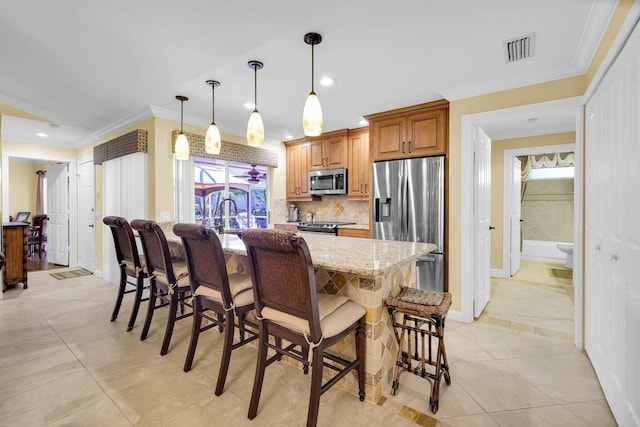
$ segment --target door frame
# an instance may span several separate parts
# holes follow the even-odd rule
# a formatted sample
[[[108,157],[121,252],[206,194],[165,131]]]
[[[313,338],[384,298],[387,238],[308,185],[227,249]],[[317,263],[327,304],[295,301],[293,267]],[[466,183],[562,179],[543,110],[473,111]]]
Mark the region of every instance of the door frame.
[[[9,201],[9,174],[8,170],[9,162],[9,158],[20,158],[32,160],[36,159],[44,162],[54,162],[67,163],[69,168],[69,267],[77,267],[78,263],[78,233],[77,235],[78,221],[77,192],[77,183],[75,178],[77,175],[77,159],[72,157],[68,157],[45,154],[38,154],[36,155],[32,152],[22,151],[2,150],[2,191],[3,221],[8,221],[9,212],[7,208]]]
[[[563,152],[575,152],[576,148],[576,143],[571,144],[563,144],[535,147],[511,149],[504,151],[504,170],[503,201],[503,261],[502,270],[492,269],[492,274],[496,277],[506,278],[510,277],[510,257],[511,255],[509,250],[511,234],[510,220],[511,212],[510,203],[511,205],[512,176],[512,159],[517,156],[526,155],[536,155],[548,153]],[[574,175],[574,193],[576,189],[576,179]],[[574,203],[574,219],[577,206]],[[582,165],[575,165],[576,169]]]
[[[461,286],[462,312],[458,320],[469,323],[473,321],[474,290],[473,269],[477,254],[474,253],[475,217],[473,210],[473,191],[475,180],[473,164],[474,142],[474,129],[488,123],[502,121],[506,119],[521,119],[535,116],[543,112],[572,110],[576,112],[576,136],[575,161],[580,167],[575,176],[574,212],[579,213],[574,215],[574,281],[577,285],[574,290],[575,299],[574,318],[575,327],[574,342],[578,348],[583,348],[583,283],[582,276],[583,242],[582,238],[583,222],[583,176],[582,171],[583,145],[583,96],[570,98],[479,113],[463,115],[461,119],[461,221],[461,239],[460,243],[461,265]]]

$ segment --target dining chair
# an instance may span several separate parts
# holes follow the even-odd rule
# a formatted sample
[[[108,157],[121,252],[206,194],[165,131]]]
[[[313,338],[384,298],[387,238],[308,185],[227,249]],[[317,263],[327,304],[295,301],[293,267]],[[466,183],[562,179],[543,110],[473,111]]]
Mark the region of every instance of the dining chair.
[[[135,292],[133,307],[127,327],[127,333],[133,329],[141,301],[146,300],[142,298],[145,287],[144,280],[148,278],[145,268],[144,258],[139,256],[138,250],[132,228],[128,221],[125,218],[116,216],[107,216],[103,218],[103,223],[109,227],[113,237],[116,256],[120,271],[120,276],[118,292],[114,308],[111,317],[111,321],[116,321],[124,295],[130,293]],[[127,285],[133,285],[133,288],[127,289]]]
[[[308,427],[315,426],[318,418],[320,396],[352,370],[356,369],[360,401],[364,400],[365,356],[364,308],[342,296],[318,293],[311,256],[305,240],[288,231],[273,229],[253,229],[240,232],[240,238],[244,241],[251,270],[256,314],[259,326],[258,358],[248,416],[250,420],[256,417],[266,367],[284,355],[302,363],[305,368],[311,365],[312,373],[307,423]],[[355,331],[355,357],[352,361],[327,349],[344,340],[348,345],[349,335]],[[336,373],[323,384],[323,367],[329,368]],[[275,355],[267,359],[267,350],[275,351]],[[280,345],[283,340],[289,343],[285,348]],[[268,336],[272,336],[276,339],[272,343]]]
[[[145,340],[148,334],[155,309],[169,305],[169,310],[165,332],[160,354],[165,355],[168,351],[174,327],[176,321],[193,315],[192,311],[185,312],[184,306],[192,307],[187,299],[190,295],[190,287],[186,262],[182,261],[174,261],[171,256],[165,234],[155,221],[136,219],[131,222],[132,228],[138,232],[145,257],[146,270],[150,280],[150,288],[148,308],[146,317],[140,339]],[[158,298],[160,298],[160,303],[156,304]],[[168,302],[164,302],[164,298],[168,298]],[[180,315],[178,315],[178,308],[180,308]]]
[[[32,221],[32,225],[29,229],[28,233],[28,237],[29,255],[35,254],[35,248],[37,245],[38,251],[39,259],[42,259],[43,246],[47,242],[46,223],[49,217],[45,214],[38,214],[33,216]]]
[[[199,224],[174,224],[173,233],[182,239],[187,264],[193,299],[193,324],[189,348],[184,367],[185,373],[191,370],[200,333],[216,326],[224,333],[224,341],[215,394],[220,396],[223,392],[232,351],[258,338],[258,330],[256,324],[247,319],[247,314],[254,309],[251,277],[246,274],[227,274],[225,255],[219,239],[215,232],[211,229]],[[239,341],[233,344],[236,322],[239,330]],[[208,319],[210,323],[203,327],[202,318]],[[216,316],[207,314],[210,309]]]

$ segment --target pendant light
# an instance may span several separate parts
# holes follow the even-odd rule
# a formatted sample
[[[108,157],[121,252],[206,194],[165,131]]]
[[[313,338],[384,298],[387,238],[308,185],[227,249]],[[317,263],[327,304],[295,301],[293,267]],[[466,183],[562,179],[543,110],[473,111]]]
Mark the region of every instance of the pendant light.
[[[176,159],[181,160],[188,160],[189,156],[189,144],[188,140],[186,136],[183,132],[183,105],[184,101],[188,101],[188,97],[179,95],[175,98],[181,102],[181,125],[180,132],[176,140],[175,145],[175,155]]]
[[[250,116],[247,128],[247,143],[251,146],[261,146],[264,141],[264,128],[261,116],[258,111],[257,102],[257,70],[263,68],[263,63],[256,60],[252,60],[248,62],[248,67],[254,69],[254,109]]]
[[[212,121],[206,133],[205,140],[205,149],[206,153],[218,155],[220,153],[221,147],[221,138],[219,130],[215,122],[215,88],[221,84],[217,81],[211,80],[207,80],[206,84],[212,87]]]
[[[317,33],[307,33],[304,37],[305,43],[310,44],[312,48],[312,58],[311,91],[306,100],[303,112],[303,124],[304,134],[307,136],[319,136],[322,132],[323,121],[322,110],[319,99],[314,91],[314,45],[319,44],[322,40],[322,36]]]

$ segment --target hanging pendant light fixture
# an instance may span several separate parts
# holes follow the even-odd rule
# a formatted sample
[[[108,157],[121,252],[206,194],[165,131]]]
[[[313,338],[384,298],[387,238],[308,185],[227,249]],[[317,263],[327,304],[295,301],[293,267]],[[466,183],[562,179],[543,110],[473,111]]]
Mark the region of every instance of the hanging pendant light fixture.
[[[323,121],[322,110],[319,99],[314,91],[314,45],[319,44],[322,40],[322,36],[317,33],[307,33],[304,37],[305,43],[310,44],[312,48],[312,70],[311,79],[312,87],[304,106],[303,115],[303,124],[304,134],[307,136],[319,136],[322,132]]]
[[[221,84],[217,81],[211,80],[207,80],[206,84],[212,87],[212,121],[207,131],[205,138],[205,149],[206,153],[218,155],[220,153],[221,147],[221,138],[219,130],[215,122],[215,88]]]
[[[189,156],[189,144],[188,140],[186,136],[183,132],[183,105],[184,101],[188,101],[188,97],[179,95],[175,98],[181,102],[181,125],[180,132],[176,140],[175,145],[175,155],[176,159],[181,160],[188,160]]]
[[[258,111],[257,102],[257,70],[263,68],[263,63],[256,60],[252,60],[248,62],[248,67],[254,69],[254,109],[250,116],[247,128],[247,143],[251,146],[261,146],[264,141],[264,128],[261,116]]]

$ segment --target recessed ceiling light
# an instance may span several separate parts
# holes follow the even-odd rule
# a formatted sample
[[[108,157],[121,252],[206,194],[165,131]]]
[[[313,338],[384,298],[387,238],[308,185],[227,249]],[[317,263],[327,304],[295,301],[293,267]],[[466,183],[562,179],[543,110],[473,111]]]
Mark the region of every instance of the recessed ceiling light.
[[[256,105],[252,102],[246,102],[243,104],[246,109],[253,110],[255,106]]]
[[[327,76],[321,78],[320,83],[323,86],[331,86],[335,83],[335,79],[331,77]]]
[[[41,132],[40,132],[36,134],[37,136],[42,137],[48,137],[48,134]]]
[[[367,125],[369,124],[367,120],[363,119],[359,121],[359,124],[362,125]]]
[[[293,138],[293,136],[291,135],[287,135],[286,134],[285,139],[290,140],[294,139]]]

